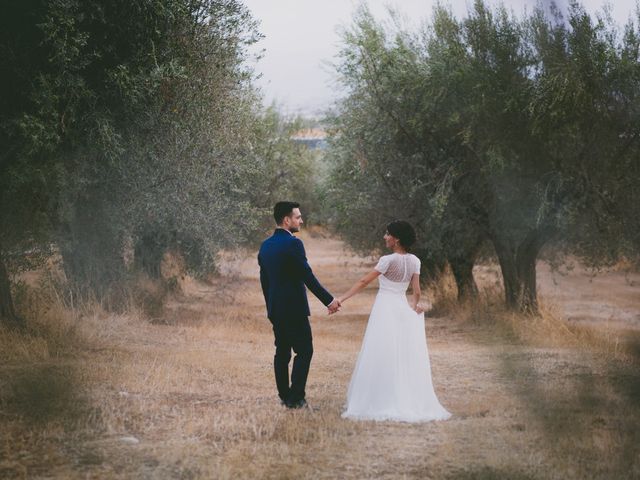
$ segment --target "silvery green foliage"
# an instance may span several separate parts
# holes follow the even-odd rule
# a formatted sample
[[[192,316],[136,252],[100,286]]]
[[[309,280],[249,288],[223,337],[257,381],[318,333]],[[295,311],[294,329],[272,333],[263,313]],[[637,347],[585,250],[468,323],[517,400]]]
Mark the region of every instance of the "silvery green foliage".
[[[366,252],[379,247],[386,222],[403,217],[415,225],[419,239],[416,249],[425,265],[435,267],[442,264],[452,238],[443,243],[443,229],[454,221],[447,213],[451,204],[452,176],[461,148],[459,143],[447,137],[447,122],[440,117],[441,105],[434,91],[437,87],[429,78],[425,56],[420,39],[395,26],[386,27],[376,22],[367,10],[363,8],[356,18],[353,28],[344,32],[345,46],[341,53],[338,73],[349,94],[337,107],[332,120],[334,127],[328,155],[334,166],[325,198],[335,213],[334,219],[338,229],[354,247]]]
[[[638,24],[630,21],[622,33],[605,14],[594,21],[577,2],[571,5],[566,19],[545,16],[541,9],[517,19],[503,7],[492,9],[477,0],[465,19],[456,19],[445,7],[435,7],[431,23],[415,34],[400,25],[380,25],[364,8],[359,11],[352,28],[344,33],[344,47],[336,69],[349,94],[336,106],[335,131],[330,156],[335,164],[329,197],[337,214],[336,224],[353,245],[369,251],[377,229],[393,217],[405,217],[417,224],[424,245],[434,257],[447,258],[477,253],[478,242],[488,241],[499,258],[509,305],[536,310],[535,263],[543,247],[551,244],[559,251],[575,253],[595,266],[609,264],[622,257],[638,259],[640,225],[634,212],[640,204],[636,185],[640,179],[640,165],[638,161],[640,72]]]
[[[264,214],[258,218],[266,231],[273,227],[272,207],[277,201],[288,200],[299,202],[306,222],[312,222],[320,216],[318,208],[318,187],[322,173],[322,154],[312,150],[307,146],[291,139],[300,130],[307,127],[307,121],[299,117],[287,117],[278,112],[276,106],[270,106],[259,113],[251,139],[251,155],[260,171],[260,176],[253,178],[251,186],[251,202],[262,207]],[[256,241],[261,242],[263,237],[257,236]]]
[[[124,245],[131,245],[147,260],[146,247],[153,246],[150,258],[157,259],[168,247],[182,251],[192,272],[204,274],[215,269],[215,255],[220,249],[250,244],[263,235],[272,199],[264,190],[272,183],[274,161],[286,171],[288,165],[304,167],[285,134],[287,120],[272,121],[261,109],[261,97],[252,84],[253,73],[247,66],[248,46],[260,38],[254,21],[238,0],[154,0],[146,2],[57,0],[49,2],[4,2],[0,45],[3,91],[1,98],[0,137],[5,148],[0,153],[0,244],[3,257],[22,258],[26,248],[53,248],[61,252],[68,279],[80,289],[103,297],[129,273],[123,257]],[[281,152],[280,158],[263,147],[264,136],[273,136]]]

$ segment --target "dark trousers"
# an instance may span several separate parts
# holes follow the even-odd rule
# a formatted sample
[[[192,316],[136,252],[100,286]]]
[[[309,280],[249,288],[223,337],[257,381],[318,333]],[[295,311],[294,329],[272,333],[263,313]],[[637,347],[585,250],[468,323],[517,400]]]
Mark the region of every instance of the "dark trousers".
[[[286,402],[295,402],[305,398],[305,388],[313,351],[311,328],[307,317],[272,320],[275,342],[274,371],[279,397]],[[295,354],[291,375],[291,382],[290,384],[288,367],[292,354],[292,349]]]

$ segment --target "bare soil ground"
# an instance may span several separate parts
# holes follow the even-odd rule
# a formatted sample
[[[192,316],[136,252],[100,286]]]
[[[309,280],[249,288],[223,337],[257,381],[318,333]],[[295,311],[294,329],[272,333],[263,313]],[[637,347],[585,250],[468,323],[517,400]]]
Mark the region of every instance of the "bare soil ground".
[[[278,404],[272,373],[273,340],[260,290],[253,251],[244,256],[226,258],[224,275],[214,286],[184,280],[184,295],[171,301],[162,317],[152,323],[135,315],[108,315],[96,308],[69,319],[54,310],[45,313],[47,327],[27,335],[0,331],[0,478],[263,478],[604,479],[640,478],[640,375],[637,356],[611,355],[585,347],[554,342],[527,342],[490,325],[465,321],[454,314],[427,318],[426,327],[435,387],[441,401],[454,415],[449,421],[420,424],[356,422],[339,417],[376,288],[372,286],[346,304],[339,314],[329,317],[316,299],[311,299],[315,352],[306,394],[313,409],[290,412]],[[597,324],[624,335],[638,328],[640,297],[624,275],[613,273],[591,281],[575,271],[552,282],[551,274],[540,267],[542,296],[575,322]],[[338,239],[304,237],[310,264],[329,291],[341,293],[374,264],[373,260],[353,256]],[[482,284],[489,285],[495,280],[490,266],[476,272]]]

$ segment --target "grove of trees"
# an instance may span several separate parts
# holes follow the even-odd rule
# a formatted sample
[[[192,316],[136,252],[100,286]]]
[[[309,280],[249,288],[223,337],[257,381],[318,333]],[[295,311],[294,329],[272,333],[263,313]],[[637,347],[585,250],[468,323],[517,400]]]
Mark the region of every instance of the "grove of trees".
[[[1,3],[0,11],[0,210],[0,316],[8,325],[23,323],[12,299],[11,281],[15,274],[43,263],[51,255],[60,256],[69,292],[101,301],[107,308],[120,308],[128,275],[139,271],[158,278],[163,254],[169,249],[179,250],[192,274],[203,275],[215,270],[215,254],[222,248],[251,244],[262,237],[273,201],[293,188],[308,193],[311,189],[303,175],[290,176],[290,172],[309,170],[310,158],[304,147],[296,146],[289,138],[297,124],[282,117],[275,108],[264,109],[250,66],[250,46],[260,38],[256,22],[239,0],[152,0],[143,2],[86,0],[31,0]],[[134,252],[132,266],[126,262],[125,249]]]
[[[68,292],[116,309],[124,305],[131,278],[140,273],[160,280],[162,259],[167,251],[179,252],[191,274],[203,276],[215,271],[218,251],[258,242],[271,222],[269,211],[276,199],[298,199],[335,228],[353,247],[369,253],[379,245],[383,224],[400,217],[415,223],[421,240],[416,249],[426,274],[437,277],[449,264],[461,299],[478,295],[472,268],[482,256],[495,255],[502,271],[507,306],[534,313],[538,306],[535,265],[546,246],[559,258],[570,253],[595,268],[625,259],[640,264],[640,25],[632,18],[621,30],[606,13],[594,19],[575,1],[564,16],[538,9],[522,17],[477,0],[467,16],[458,20],[445,6],[436,7],[428,24],[418,30],[380,23],[362,6],[344,36],[336,73],[347,91],[329,120],[332,134],[326,158],[332,166],[320,202],[317,196],[314,153],[290,139],[303,123],[282,117],[276,107],[264,108],[251,66],[251,46],[260,39],[259,27],[240,0],[85,0],[29,0],[2,3],[0,14],[0,319],[10,326],[23,324],[12,297],[16,274],[59,257]]]
[[[330,154],[333,170],[327,201],[336,212],[337,229],[354,246],[368,252],[380,244],[380,226],[395,218],[405,218],[416,224],[421,241],[416,250],[429,274],[438,274],[448,262],[455,277],[460,298],[478,293],[471,271],[481,253],[488,251],[497,258],[502,272],[506,305],[516,310],[536,312],[538,307],[535,265],[544,246],[552,246],[557,255],[574,254],[593,268],[612,264],[622,258],[638,263],[640,250],[640,64],[640,29],[637,18],[620,29],[606,13],[593,19],[578,2],[572,2],[565,16],[556,10],[547,16],[541,8],[519,18],[503,7],[493,8],[478,0],[465,18],[458,19],[444,6],[436,7],[429,23],[419,31],[411,31],[398,22],[388,24],[378,23],[365,7],[360,9],[351,28],[344,31],[337,72],[348,93],[335,110]]]

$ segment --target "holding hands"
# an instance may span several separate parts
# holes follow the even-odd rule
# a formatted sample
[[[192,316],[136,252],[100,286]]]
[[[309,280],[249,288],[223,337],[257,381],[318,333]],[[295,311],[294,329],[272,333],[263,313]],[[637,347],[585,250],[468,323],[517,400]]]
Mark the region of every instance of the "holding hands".
[[[328,314],[330,315],[335,313],[338,312],[341,307],[341,303],[339,299],[338,298],[334,298],[332,302],[327,306],[328,310]]]

